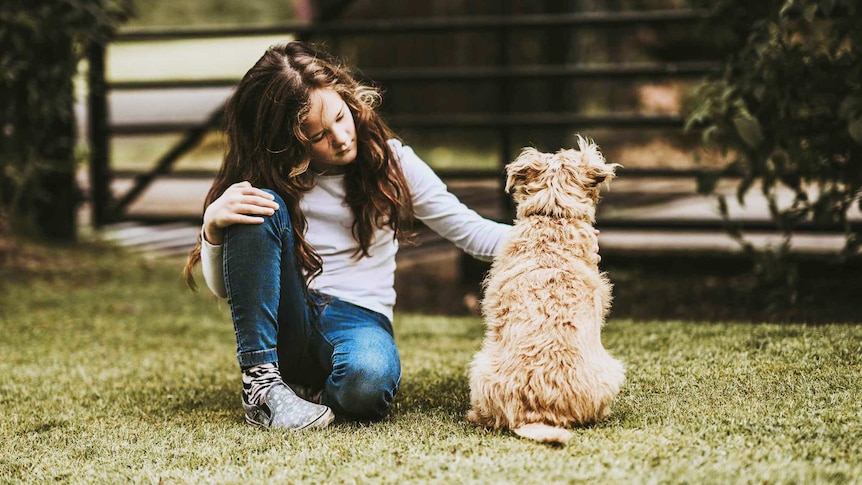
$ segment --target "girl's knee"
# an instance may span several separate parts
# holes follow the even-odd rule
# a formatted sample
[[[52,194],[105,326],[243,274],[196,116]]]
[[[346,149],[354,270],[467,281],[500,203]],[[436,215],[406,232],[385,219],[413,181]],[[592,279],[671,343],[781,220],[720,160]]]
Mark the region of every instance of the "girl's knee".
[[[357,418],[375,420],[384,418],[388,413],[397,390],[400,379],[400,362],[382,358],[378,355],[369,355],[368,358],[356,359],[344,366],[340,373],[340,379],[337,371],[333,373],[333,386],[327,391],[334,391],[334,398],[337,402],[336,406],[342,412]]]
[[[253,237],[259,237],[259,234],[273,233],[282,234],[288,233],[291,228],[291,222],[284,199],[271,189],[260,189],[273,196],[273,201],[278,204],[279,208],[271,215],[257,216],[263,218],[263,224],[233,224],[225,228],[226,237],[236,238]]]

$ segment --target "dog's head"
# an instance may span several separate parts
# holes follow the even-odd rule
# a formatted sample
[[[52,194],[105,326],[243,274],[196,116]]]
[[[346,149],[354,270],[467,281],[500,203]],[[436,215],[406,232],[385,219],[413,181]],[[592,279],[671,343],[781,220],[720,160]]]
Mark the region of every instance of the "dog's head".
[[[543,153],[533,148],[524,148],[516,160],[506,166],[507,178],[506,191],[511,193],[517,205],[517,218],[521,218],[533,215],[543,215],[556,218],[587,218],[592,224],[595,214],[595,208],[599,198],[599,185],[613,178],[618,164],[607,163],[595,143],[578,135],[578,149],[564,149],[554,153]]]

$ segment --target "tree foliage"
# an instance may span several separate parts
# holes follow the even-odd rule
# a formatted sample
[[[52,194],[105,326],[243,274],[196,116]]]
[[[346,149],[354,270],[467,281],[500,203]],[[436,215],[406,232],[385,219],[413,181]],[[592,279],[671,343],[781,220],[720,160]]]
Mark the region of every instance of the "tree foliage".
[[[768,200],[772,219],[784,237],[780,247],[759,251],[745,241],[737,226],[729,224],[730,231],[756,259],[761,276],[778,281],[794,279],[793,269],[778,270],[786,261],[794,231],[803,223],[840,229],[846,237],[844,256],[857,252],[862,238],[848,221],[848,211],[862,208],[862,39],[862,10],[856,0],[722,0],[718,1],[694,0],[697,6],[712,8],[712,14],[702,33],[724,56],[724,69],[698,87],[687,120],[687,129],[700,131],[705,144],[720,149],[731,160],[722,173],[701,179],[701,191],[713,192],[719,174],[741,175],[736,194],[741,205],[750,190],[758,188]],[[722,214],[728,219],[727,200],[719,199]],[[788,198],[778,198],[781,192],[793,194]]]
[[[57,228],[70,222],[50,218],[51,213],[75,211],[73,207],[66,207],[74,202],[74,154],[75,136],[73,106],[73,81],[78,65],[90,43],[108,41],[115,27],[131,10],[131,0],[4,0],[0,6],[0,217],[10,217],[14,230],[64,238],[68,236],[68,227]]]

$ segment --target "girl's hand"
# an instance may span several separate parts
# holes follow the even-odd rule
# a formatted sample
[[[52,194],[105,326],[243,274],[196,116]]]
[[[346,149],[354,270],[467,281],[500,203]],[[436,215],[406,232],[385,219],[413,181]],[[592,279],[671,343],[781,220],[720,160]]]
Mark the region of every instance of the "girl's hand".
[[[254,187],[246,180],[232,185],[217,199],[206,208],[203,219],[203,235],[209,243],[218,245],[223,243],[224,233],[224,228],[234,224],[260,224],[264,222],[263,216],[272,215],[278,208],[278,204],[274,200],[274,196],[269,193]]]

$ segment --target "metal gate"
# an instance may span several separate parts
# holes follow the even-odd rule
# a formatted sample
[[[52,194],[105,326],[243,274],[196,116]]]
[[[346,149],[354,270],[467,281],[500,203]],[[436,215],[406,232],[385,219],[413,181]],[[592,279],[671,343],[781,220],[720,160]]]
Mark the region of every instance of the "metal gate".
[[[394,130],[489,130],[496,133],[499,163],[494,169],[472,170],[439,170],[441,177],[448,180],[471,178],[500,178],[502,166],[512,158],[513,130],[524,128],[587,130],[597,128],[649,129],[659,127],[682,130],[683,120],[679,115],[651,115],[611,112],[600,114],[552,111],[516,112],[511,109],[514,83],[533,80],[546,81],[579,79],[614,80],[699,78],[717,67],[710,61],[585,64],[563,62],[526,65],[513,64],[510,54],[514,36],[526,31],[576,32],[580,29],[600,30],[641,26],[691,26],[707,17],[705,10],[668,10],[619,12],[586,12],[563,14],[468,16],[374,20],[338,20],[315,24],[257,28],[123,31],[114,39],[114,43],[270,35],[290,35],[306,39],[330,39],[337,47],[339,39],[360,37],[382,39],[396,35],[480,33],[490,36],[496,45],[493,61],[480,67],[425,67],[368,69],[359,74],[387,90],[407,84],[427,86],[470,81],[491,83],[499,89],[496,106],[490,111],[478,113],[417,114],[391,107],[382,113]],[[107,82],[105,76],[105,46],[93,46],[89,56],[89,117],[92,161],[90,171],[94,225],[129,219],[127,209],[158,177],[171,177],[174,164],[183,155],[196,147],[207,133],[220,127],[224,109],[218,108],[201,124],[177,123],[120,124],[108,122],[108,94],[113,92],[183,88],[232,87],[239,79]],[[110,183],[118,175],[110,164],[110,140],[113,135],[140,135],[183,132],[182,139],[154,162],[151,170],[130,174],[135,180],[130,189],[116,197],[111,194]],[[654,169],[645,170],[627,169],[625,177],[692,177],[697,174],[690,170]],[[196,173],[201,177],[212,177],[215,173]]]

